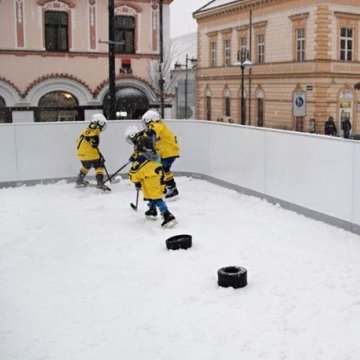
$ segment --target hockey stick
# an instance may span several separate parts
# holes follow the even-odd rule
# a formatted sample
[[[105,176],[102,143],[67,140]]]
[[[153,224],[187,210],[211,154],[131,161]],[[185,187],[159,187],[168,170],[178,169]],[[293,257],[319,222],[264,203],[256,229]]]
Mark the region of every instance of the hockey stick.
[[[132,208],[133,209],[136,211],[138,207],[139,193],[140,189],[137,189],[136,200],[136,205],[135,205],[132,203],[130,203],[130,205]]]
[[[132,161],[129,161],[125,164],[113,174],[107,178],[104,182],[105,184],[108,180],[109,181],[111,182],[111,178],[112,179],[122,170]]]

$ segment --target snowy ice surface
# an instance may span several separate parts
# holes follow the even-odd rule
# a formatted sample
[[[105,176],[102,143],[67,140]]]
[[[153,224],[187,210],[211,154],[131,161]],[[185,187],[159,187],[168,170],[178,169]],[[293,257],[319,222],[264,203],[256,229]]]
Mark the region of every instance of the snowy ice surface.
[[[358,360],[360,356],[359,344],[360,322],[360,242],[359,236],[291,212],[254,197],[246,196],[201,180],[181,176],[177,180],[181,198],[167,204],[179,221],[173,229],[161,229],[160,220],[152,221],[144,218],[145,204],[142,200],[136,213],[129,204],[135,201],[135,190],[128,180],[112,185],[113,193],[99,196],[95,188],[77,189],[63,181],[55,184],[0,190],[0,360],[186,360],[256,360],[260,359],[323,360]],[[237,289],[217,287],[217,269],[230,265],[239,265],[248,269],[248,287]],[[192,234],[194,246],[188,250],[168,251],[164,240],[176,234]]]

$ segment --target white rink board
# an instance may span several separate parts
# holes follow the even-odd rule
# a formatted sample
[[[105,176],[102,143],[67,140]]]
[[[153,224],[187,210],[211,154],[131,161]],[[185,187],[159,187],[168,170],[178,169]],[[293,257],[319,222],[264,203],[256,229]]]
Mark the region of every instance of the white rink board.
[[[191,120],[166,120],[170,127],[177,136],[181,147],[181,157],[174,163],[173,170],[178,172],[197,173],[230,183],[234,185],[360,226],[360,142],[324,136],[203,121]],[[0,173],[0,183],[75,177],[81,165],[76,156],[76,140],[80,132],[85,126],[85,122],[63,122],[61,123],[41,123],[5,124],[0,126],[2,169]],[[101,149],[106,159],[106,166],[111,174],[127,162],[132,150],[131,146],[124,141],[124,132],[129,125],[142,126],[141,121],[109,121],[107,130],[101,136]]]

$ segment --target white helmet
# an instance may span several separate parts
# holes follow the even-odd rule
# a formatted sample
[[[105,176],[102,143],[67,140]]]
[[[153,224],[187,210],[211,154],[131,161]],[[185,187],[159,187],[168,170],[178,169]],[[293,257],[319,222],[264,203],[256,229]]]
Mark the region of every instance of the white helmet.
[[[94,125],[94,126],[99,128],[101,131],[105,130],[107,125],[107,121],[104,115],[100,113],[95,113],[97,114],[93,114],[91,119],[90,124]]]
[[[133,141],[136,137],[141,131],[137,126],[133,125],[130,125],[126,130],[124,134],[125,135],[125,139],[129,144],[133,144]]]
[[[160,120],[161,118],[159,113],[155,110],[148,110],[142,117],[142,119],[146,127],[150,122],[154,121],[155,122]]]

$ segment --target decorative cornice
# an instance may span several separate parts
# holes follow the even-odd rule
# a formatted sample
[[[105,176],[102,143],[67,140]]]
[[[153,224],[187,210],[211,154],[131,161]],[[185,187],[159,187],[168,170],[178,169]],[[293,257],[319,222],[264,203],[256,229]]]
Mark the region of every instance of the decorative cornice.
[[[82,80],[72,75],[64,73],[54,73],[50,74],[39,77],[30,84],[25,91],[20,97],[25,98],[28,94],[31,89],[40,83],[46,80],[51,79],[59,79],[63,78],[75,81],[81,84],[82,85],[95,97],[93,92],[91,90],[87,83],[86,83]]]
[[[356,20],[359,20],[360,18],[360,14],[350,13],[343,12],[339,12],[335,11],[334,13],[336,17],[341,18]]]
[[[266,19],[265,21],[261,21],[253,24],[254,29],[255,28],[259,28],[266,27],[268,22],[267,21]]]
[[[74,0],[37,0],[37,4],[43,6],[48,3],[62,3],[70,7],[70,8],[74,8],[76,5],[76,4]]]
[[[223,35],[231,34],[233,29],[234,28],[228,28],[220,30],[220,33]]]
[[[115,10],[120,7],[121,8],[125,8],[123,9],[129,8],[127,9],[132,9],[137,13],[138,13],[142,12],[142,8],[133,4],[130,5],[130,4],[123,1],[115,1]]]
[[[291,15],[290,14],[289,19],[292,21],[297,21],[306,20],[309,16],[309,12],[304,13]]]
[[[208,32],[206,35],[209,37],[216,37],[218,35],[218,31],[210,31],[212,32]]]
[[[19,88],[13,83],[9,80],[8,80],[5,78],[0,76],[0,81],[5,83],[9,85],[17,92],[19,96],[23,97],[21,92]],[[1,3],[1,0],[0,1]]]
[[[236,30],[239,32],[244,32],[248,31],[249,27],[249,25],[247,24],[245,25],[243,25],[236,27]]]

